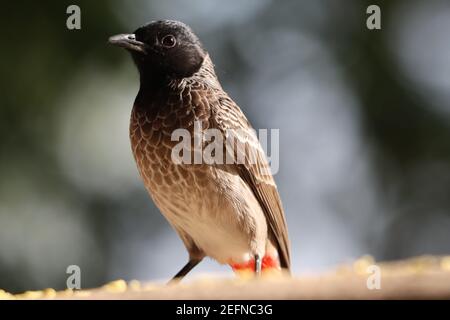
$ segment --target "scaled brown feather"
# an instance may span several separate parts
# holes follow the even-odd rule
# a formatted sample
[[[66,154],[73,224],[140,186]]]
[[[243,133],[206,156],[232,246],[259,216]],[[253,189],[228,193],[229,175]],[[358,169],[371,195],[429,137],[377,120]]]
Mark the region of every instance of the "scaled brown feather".
[[[222,91],[221,96],[217,101],[217,104],[212,106],[212,126],[222,131],[224,135],[227,135],[226,129],[234,129],[248,131],[248,136],[236,135],[235,137],[239,142],[246,145],[254,158],[254,162],[250,162],[247,154],[246,161],[242,164],[236,164],[238,173],[244,182],[249,186],[259,203],[265,215],[267,221],[269,237],[277,247],[279,255],[281,267],[290,272],[290,245],[286,221],[280,197],[267,160],[263,149],[253,134],[253,128],[237,104]]]

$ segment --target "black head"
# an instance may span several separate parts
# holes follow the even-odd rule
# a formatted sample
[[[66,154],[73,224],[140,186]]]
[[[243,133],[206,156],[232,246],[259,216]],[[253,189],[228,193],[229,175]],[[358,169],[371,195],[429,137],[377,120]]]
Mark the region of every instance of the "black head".
[[[177,21],[164,20],[149,23],[139,28],[132,34],[123,34],[111,37],[109,40],[110,43],[124,48],[131,52],[133,58],[141,74],[147,75],[150,77],[162,77],[172,79],[179,79],[189,77],[199,70],[205,57],[206,53],[197,37],[187,25]]]

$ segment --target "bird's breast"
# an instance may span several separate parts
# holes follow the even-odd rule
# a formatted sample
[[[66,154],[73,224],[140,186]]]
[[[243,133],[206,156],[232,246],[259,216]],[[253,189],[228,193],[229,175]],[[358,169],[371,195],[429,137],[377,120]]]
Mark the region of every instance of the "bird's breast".
[[[148,191],[163,214],[175,228],[188,234],[203,251],[220,262],[225,263],[231,259],[238,262],[251,251],[263,253],[267,231],[266,222],[262,211],[249,187],[244,183],[232,166],[219,166],[202,163],[195,163],[193,152],[189,163],[174,161],[173,149],[180,141],[172,138],[175,130],[183,130],[188,133],[192,151],[195,147],[195,134],[199,127],[202,132],[210,127],[211,107],[213,97],[208,97],[208,92],[191,90],[172,95],[162,103],[154,100],[149,106],[135,105],[131,117],[130,134],[133,153],[141,176]],[[258,247],[250,249],[254,245]]]
[[[206,187],[210,170],[209,166],[190,163],[180,163],[174,160],[174,156],[181,156],[174,153],[174,147],[178,144],[187,142],[182,140],[189,139],[188,143],[193,147],[195,126],[201,130],[208,129],[211,111],[208,100],[209,96],[207,90],[194,90],[185,88],[179,92],[175,92],[160,100],[147,101],[144,105],[135,105],[132,112],[130,127],[131,146],[137,166],[147,188],[154,198],[169,193],[175,197],[184,198],[187,189],[192,187],[193,193]],[[195,154],[190,152],[189,156],[193,158]]]

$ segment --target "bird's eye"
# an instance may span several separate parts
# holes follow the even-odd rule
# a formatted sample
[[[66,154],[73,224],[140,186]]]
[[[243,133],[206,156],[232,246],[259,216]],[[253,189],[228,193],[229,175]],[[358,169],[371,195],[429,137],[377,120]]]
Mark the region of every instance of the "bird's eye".
[[[166,35],[161,39],[161,43],[164,47],[171,48],[175,46],[176,44],[176,38],[172,35]]]

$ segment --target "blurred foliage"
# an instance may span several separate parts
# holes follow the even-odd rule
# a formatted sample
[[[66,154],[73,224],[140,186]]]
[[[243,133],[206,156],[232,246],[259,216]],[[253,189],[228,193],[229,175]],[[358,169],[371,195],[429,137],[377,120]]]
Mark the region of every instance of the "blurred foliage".
[[[0,15],[0,35],[5,41],[2,49],[0,66],[2,94],[0,113],[0,176],[5,178],[11,170],[18,170],[49,193],[68,192],[73,201],[79,201],[81,197],[62,174],[55,153],[55,145],[58,133],[55,115],[64,107],[64,98],[60,94],[69,90],[70,80],[87,60],[95,60],[98,68],[113,68],[118,59],[112,50],[105,50],[111,30],[121,30],[121,25],[113,11],[114,1],[76,1],[82,9],[82,31],[71,31],[66,28],[66,8],[75,1],[18,1],[4,2]],[[30,266],[17,264],[12,267],[3,266],[0,259],[0,287],[16,291],[25,290],[36,286],[30,275],[33,271]],[[102,213],[107,213],[107,205],[113,205],[105,199],[85,199],[87,216],[91,211],[92,224],[97,231],[98,239],[106,238],[102,230],[107,224]],[[86,282],[99,284],[106,279],[103,271],[86,274]],[[63,287],[67,276],[63,268],[59,277],[59,287]],[[107,255],[107,249],[94,254]],[[19,201],[28,201],[18,194]]]
[[[51,117],[53,110],[62,107],[54,104],[60,92],[66,89],[68,81],[77,71],[87,59],[95,59],[102,67],[112,67],[117,60],[109,50],[105,50],[106,43],[110,30],[119,29],[120,25],[112,11],[112,1],[77,1],[77,4],[87,9],[82,11],[83,30],[88,28],[89,32],[71,31],[66,28],[66,9],[73,1],[42,1],[36,2],[23,0],[5,3],[1,15],[0,36],[9,43],[3,46],[1,64],[1,85],[4,89],[0,120],[1,139],[0,152],[1,157],[12,156],[14,161],[19,157],[27,161],[31,156],[38,163],[53,163],[50,148],[55,134]],[[47,145],[39,143],[39,141],[49,141]],[[42,166],[41,170],[45,170],[52,166]]]
[[[418,95],[410,81],[397,75],[401,73],[387,46],[386,33],[389,26],[385,24],[380,32],[368,32],[362,28],[354,28],[347,47],[340,51],[338,46],[335,53],[343,65],[349,66],[347,74],[361,100],[362,118],[367,141],[372,145],[374,151],[373,155],[380,188],[386,192],[384,196],[389,197],[392,186],[396,188],[397,201],[404,204],[402,209],[387,213],[391,223],[380,254],[383,258],[395,259],[401,256],[403,244],[423,227],[421,223],[424,215],[433,215],[438,212],[450,215],[450,143],[450,121],[430,105],[430,101]],[[376,1],[382,8],[384,23],[394,7],[403,1]],[[374,2],[365,1],[361,10]],[[438,170],[432,170],[436,166],[440,166]],[[436,253],[444,253],[437,249]],[[411,225],[411,219],[415,221]]]

